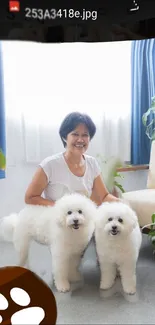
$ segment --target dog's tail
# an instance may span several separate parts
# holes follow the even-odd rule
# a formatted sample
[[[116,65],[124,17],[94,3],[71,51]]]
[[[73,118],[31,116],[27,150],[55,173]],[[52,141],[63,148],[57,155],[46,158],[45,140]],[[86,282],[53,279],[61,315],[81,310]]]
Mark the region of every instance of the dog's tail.
[[[12,214],[8,216],[4,217],[0,219],[0,240],[3,241],[12,242],[13,240],[14,229],[15,229],[17,222],[18,218],[18,214],[14,214],[16,213]]]

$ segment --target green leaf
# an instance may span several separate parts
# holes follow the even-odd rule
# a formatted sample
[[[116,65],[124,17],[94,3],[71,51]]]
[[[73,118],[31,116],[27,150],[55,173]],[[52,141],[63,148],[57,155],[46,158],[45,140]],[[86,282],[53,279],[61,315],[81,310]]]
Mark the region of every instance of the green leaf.
[[[147,120],[148,112],[144,114],[143,114],[142,118],[142,122],[144,126],[146,126]]]
[[[145,132],[147,136],[151,141],[155,140],[155,97],[154,95],[151,99],[151,107],[143,114],[142,118],[142,122],[146,129]],[[150,118],[148,122],[148,117],[152,118],[150,123]],[[149,122],[149,124],[146,123]]]
[[[154,95],[151,99],[152,102],[151,107],[155,107],[155,97]]]
[[[114,185],[120,189],[122,193],[125,193],[125,191],[122,185],[120,184],[116,181],[114,181]]]
[[[2,151],[2,149],[0,149],[0,168],[1,170],[5,170],[6,166],[6,158]]]
[[[155,139],[155,127],[152,132],[151,140],[154,141]]]
[[[114,176],[119,178],[124,179],[124,176],[119,173],[116,171]]]
[[[152,223],[155,223],[155,213],[153,213],[151,219],[152,217]]]
[[[155,107],[151,107],[143,114],[142,119],[143,124],[146,125],[148,116],[152,113],[154,114],[155,112]]]
[[[104,160],[101,154],[97,154],[98,160],[101,167],[102,174],[105,181],[106,186],[110,193],[113,189],[115,185],[116,186],[124,193],[125,191],[122,186],[122,185],[117,182],[116,179],[117,178],[125,179],[124,178],[124,176],[120,174],[117,170],[117,168],[121,168],[123,165],[119,159],[113,156],[108,159],[109,160]]]
[[[148,234],[150,237],[154,237],[155,235],[155,230],[151,230]]]
[[[151,239],[153,246],[155,243],[155,234]]]
[[[150,140],[154,140],[153,139],[155,135],[155,127],[152,126],[152,124],[149,124],[146,128],[146,134]]]

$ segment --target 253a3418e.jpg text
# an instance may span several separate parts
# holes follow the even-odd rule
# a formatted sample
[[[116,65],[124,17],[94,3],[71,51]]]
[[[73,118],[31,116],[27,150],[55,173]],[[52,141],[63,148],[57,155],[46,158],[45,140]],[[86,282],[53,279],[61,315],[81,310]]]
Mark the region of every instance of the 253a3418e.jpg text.
[[[70,19],[89,20],[97,20],[98,16],[98,12],[95,10],[86,10],[88,9],[76,10],[71,8],[69,9],[57,9],[53,8],[49,9],[35,8],[26,7],[28,8],[25,8],[25,18],[28,19],[48,20],[59,19]]]

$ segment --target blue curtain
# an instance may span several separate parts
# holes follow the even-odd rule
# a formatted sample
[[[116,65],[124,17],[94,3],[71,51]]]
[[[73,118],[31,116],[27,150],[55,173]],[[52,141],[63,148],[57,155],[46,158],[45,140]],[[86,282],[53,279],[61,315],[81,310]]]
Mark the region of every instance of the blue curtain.
[[[0,46],[0,179],[5,178],[6,174],[6,142],[5,125],[5,118],[4,101],[3,84],[3,71],[2,62],[2,58],[1,43]]]
[[[148,40],[132,41],[131,63],[131,67],[132,97],[132,101],[131,138],[131,163],[135,165],[140,164],[149,164],[151,143],[145,133],[145,129],[142,123],[142,115],[147,111],[151,104],[151,97],[155,95],[155,39],[146,39]]]

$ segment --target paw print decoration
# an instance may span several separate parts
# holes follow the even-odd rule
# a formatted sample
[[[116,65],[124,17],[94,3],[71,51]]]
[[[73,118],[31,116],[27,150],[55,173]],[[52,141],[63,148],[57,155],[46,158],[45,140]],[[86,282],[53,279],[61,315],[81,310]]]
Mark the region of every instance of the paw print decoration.
[[[29,270],[21,267],[4,267],[0,269],[0,325],[18,325],[18,324],[22,325],[26,324],[37,325],[39,324],[54,325],[56,324],[57,314],[57,310],[56,301],[54,296],[51,290],[39,277]]]

